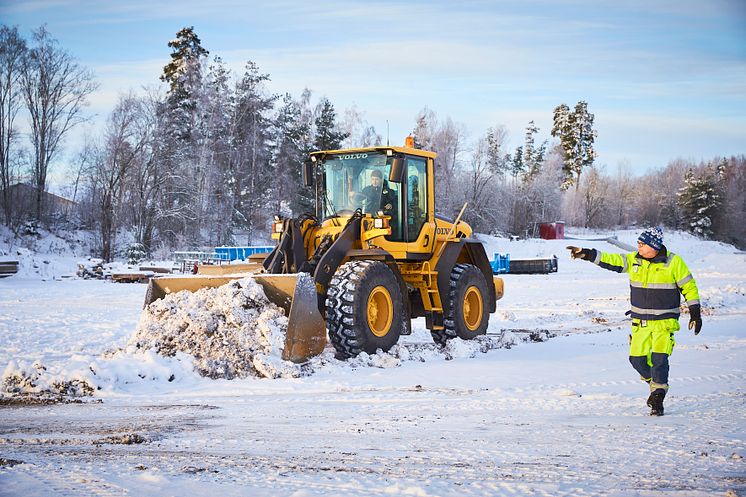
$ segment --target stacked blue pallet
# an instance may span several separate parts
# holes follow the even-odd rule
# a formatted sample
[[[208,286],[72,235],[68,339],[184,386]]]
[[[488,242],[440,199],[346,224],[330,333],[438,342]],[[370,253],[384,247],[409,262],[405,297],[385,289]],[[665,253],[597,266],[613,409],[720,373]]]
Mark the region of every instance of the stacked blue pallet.
[[[271,246],[246,246],[244,247],[216,247],[214,250],[217,258],[228,261],[241,260],[246,260],[249,256],[260,253],[269,253],[275,248]]]

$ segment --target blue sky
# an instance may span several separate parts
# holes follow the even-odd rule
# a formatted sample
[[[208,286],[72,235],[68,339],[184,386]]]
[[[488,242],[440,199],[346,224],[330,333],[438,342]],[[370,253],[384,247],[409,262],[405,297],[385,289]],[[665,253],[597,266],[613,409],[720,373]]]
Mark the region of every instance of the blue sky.
[[[102,87],[91,99],[90,112],[98,116],[87,130],[95,133],[121,93],[159,84],[158,78],[170,55],[167,43],[181,27],[193,25],[204,47],[240,73],[247,60],[253,60],[272,78],[268,88],[275,93],[289,92],[297,97],[305,87],[332,100],[339,113],[354,104],[385,139],[388,120],[391,142],[398,144],[413,127],[416,114],[425,107],[464,125],[472,142],[492,126],[505,125],[510,132],[511,148],[521,144],[527,121],[534,120],[540,128],[539,139],[549,138],[553,108],[585,99],[596,119],[598,160],[611,172],[622,162],[638,173],[661,167],[677,157],[700,161],[714,156],[746,153],[746,0],[660,1],[432,1],[386,2],[342,0],[252,2],[232,0],[166,2],[157,0],[146,1],[0,0],[0,23],[18,26],[26,36],[43,22],[66,49],[95,72]]]

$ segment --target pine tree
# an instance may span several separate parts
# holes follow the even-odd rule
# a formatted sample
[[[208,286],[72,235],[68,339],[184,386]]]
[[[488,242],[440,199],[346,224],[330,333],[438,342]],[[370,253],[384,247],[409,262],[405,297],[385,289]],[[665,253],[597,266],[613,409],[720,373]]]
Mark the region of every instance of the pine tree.
[[[510,168],[508,154],[503,155],[502,148],[507,137],[507,132],[503,126],[488,129],[486,139],[486,158],[489,169],[493,174],[502,175]]]
[[[525,171],[525,165],[523,159],[523,146],[518,146],[512,158],[510,166],[511,168],[511,175],[515,178],[524,173]]]
[[[269,197],[273,174],[270,149],[272,120],[270,114],[277,96],[266,94],[265,85],[270,75],[261,73],[256,63],[249,61],[246,65],[244,74],[236,87],[236,102],[233,118],[233,148],[232,155],[233,199],[234,223],[248,232],[248,244],[252,243],[255,230],[261,226],[270,214],[264,208]]]
[[[348,134],[338,130],[335,110],[331,102],[324,97],[319,103],[317,107],[320,111],[315,121],[316,133],[314,145],[317,150],[335,150],[341,148],[342,141],[346,139]]]
[[[307,190],[302,184],[302,168],[307,156],[305,140],[309,132],[310,123],[306,122],[302,117],[302,109],[300,103],[293,100],[290,94],[286,94],[283,98],[282,104],[275,119],[272,152],[272,168],[275,172],[274,180],[275,200],[274,212],[283,214],[281,202],[289,200],[289,205],[293,216],[306,212],[312,212],[313,200],[313,192]]]
[[[201,41],[194,31],[193,27],[185,27],[176,33],[176,37],[167,44],[172,49],[171,62],[164,67],[161,80],[169,84],[169,101],[174,105],[194,109],[196,105],[192,98],[194,92],[201,82],[201,61],[210,53],[201,46]]]
[[[540,161],[534,148],[535,142],[534,137],[539,130],[532,119],[529,123],[526,129],[525,139],[523,151],[523,166],[526,170],[526,179],[529,180],[538,174],[540,166]]]
[[[596,157],[596,153],[593,144],[597,134],[593,127],[594,115],[588,112],[586,101],[579,101],[572,112],[566,104],[559,105],[554,111],[554,121],[551,136],[559,138],[564,156],[563,172],[565,176],[561,188],[565,190],[574,184],[578,187],[581,174],[584,168],[592,166]]]
[[[414,148],[424,150],[433,150],[433,139],[434,131],[437,126],[437,119],[433,111],[425,107],[415,118],[416,125],[412,132],[412,134],[414,141]]]
[[[160,79],[170,85],[165,100],[159,111],[159,119],[164,130],[162,148],[163,159],[160,164],[163,175],[163,194],[160,203],[158,216],[161,220],[161,231],[170,235],[172,243],[195,245],[201,244],[201,224],[206,221],[203,217],[204,190],[206,173],[203,154],[205,141],[204,128],[199,122],[203,111],[198,107],[204,103],[202,67],[208,53],[202,46],[192,27],[181,29],[169,43],[171,62],[165,66]]]
[[[716,173],[709,167],[697,178],[692,169],[688,170],[684,178],[684,185],[678,192],[678,203],[682,210],[687,229],[691,232],[703,238],[711,238],[713,234],[713,222],[721,203],[721,195],[719,191],[717,171]]]

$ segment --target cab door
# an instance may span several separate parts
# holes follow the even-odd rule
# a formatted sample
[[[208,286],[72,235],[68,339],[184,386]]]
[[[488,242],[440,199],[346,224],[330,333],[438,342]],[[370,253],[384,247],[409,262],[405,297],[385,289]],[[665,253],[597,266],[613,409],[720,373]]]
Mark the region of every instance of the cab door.
[[[406,202],[403,207],[405,212],[404,220],[404,228],[407,245],[406,258],[412,260],[422,260],[429,259],[434,242],[435,232],[433,194],[430,178],[432,177],[433,167],[432,159],[421,157],[407,157],[407,167],[406,182],[401,186],[406,192]]]

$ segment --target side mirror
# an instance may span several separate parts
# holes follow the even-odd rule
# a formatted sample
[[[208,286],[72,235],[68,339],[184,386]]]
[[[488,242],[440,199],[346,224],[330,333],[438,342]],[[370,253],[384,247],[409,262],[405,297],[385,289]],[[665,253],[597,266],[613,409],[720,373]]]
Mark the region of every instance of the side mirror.
[[[314,178],[314,169],[315,163],[309,160],[304,162],[302,171],[303,181],[304,186],[308,187],[313,186]]]
[[[405,169],[405,159],[401,157],[393,157],[389,174],[389,181],[395,183],[401,183],[404,181]]]

